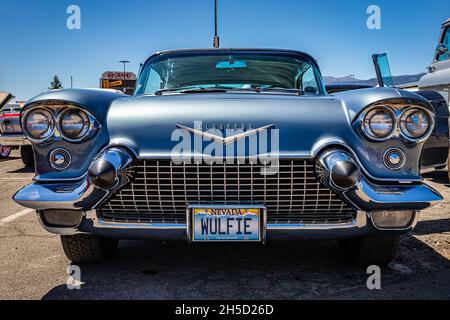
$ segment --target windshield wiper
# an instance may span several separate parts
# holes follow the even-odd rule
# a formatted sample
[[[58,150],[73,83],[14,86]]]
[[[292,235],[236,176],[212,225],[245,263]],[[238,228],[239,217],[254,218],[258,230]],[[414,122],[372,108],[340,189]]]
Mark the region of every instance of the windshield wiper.
[[[177,88],[171,88],[163,89],[159,90],[154,93],[156,95],[161,95],[164,93],[169,92],[190,93],[207,93],[222,92],[226,92],[230,89],[229,88],[221,87],[206,87],[208,88],[200,87],[193,87],[195,88],[189,87],[181,87]]]
[[[291,88],[273,87],[259,87],[254,89],[259,93],[264,92],[275,92],[273,91],[279,92],[292,93],[298,95],[304,95],[305,93],[303,90],[299,89]]]
[[[213,93],[217,92],[219,93],[231,91],[246,92],[254,92],[258,93],[271,92],[278,92],[294,94],[299,95],[304,95],[305,93],[303,90],[291,88],[273,87],[267,87],[245,88],[219,87],[178,87],[176,88],[168,88],[159,90],[154,93],[156,95],[161,95],[168,92],[176,92],[185,94],[188,93]]]

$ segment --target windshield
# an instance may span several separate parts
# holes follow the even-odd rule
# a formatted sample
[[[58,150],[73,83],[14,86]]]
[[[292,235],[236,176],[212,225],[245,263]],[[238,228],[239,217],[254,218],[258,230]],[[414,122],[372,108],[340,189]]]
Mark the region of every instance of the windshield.
[[[164,91],[172,91],[194,89],[208,89],[221,88],[229,90],[256,89],[294,89],[313,94],[323,94],[324,90],[321,76],[315,64],[307,57],[299,54],[264,52],[235,52],[193,52],[177,53],[172,55],[166,54],[150,59],[143,68],[136,90],[136,95],[153,94]]]

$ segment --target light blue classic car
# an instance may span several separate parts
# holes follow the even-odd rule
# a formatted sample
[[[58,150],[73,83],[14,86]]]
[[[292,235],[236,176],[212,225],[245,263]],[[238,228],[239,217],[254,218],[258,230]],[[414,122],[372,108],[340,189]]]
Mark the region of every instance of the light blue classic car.
[[[51,233],[60,234],[64,250],[69,259],[77,263],[101,261],[114,253],[119,239],[185,239],[190,242],[251,242],[262,243],[276,239],[315,238],[337,239],[345,256],[358,263],[385,265],[394,258],[400,235],[413,230],[419,217],[419,212],[441,201],[441,195],[422,181],[420,167],[423,145],[433,130],[435,117],[431,104],[422,96],[392,88],[370,88],[327,95],[317,63],[310,55],[298,51],[265,49],[199,49],[161,52],[152,56],[142,65],[135,95],[130,97],[111,91],[77,89],[53,91],[33,98],[25,106],[21,115],[22,126],[34,149],[37,172],[33,182],[13,196],[19,204],[36,210],[41,225]]]

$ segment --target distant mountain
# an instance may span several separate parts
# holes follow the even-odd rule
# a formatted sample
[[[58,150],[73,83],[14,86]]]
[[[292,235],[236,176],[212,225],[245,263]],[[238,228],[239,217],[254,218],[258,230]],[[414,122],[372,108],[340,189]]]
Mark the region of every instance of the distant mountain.
[[[370,80],[355,79],[351,76],[339,77],[328,76],[324,76],[324,80],[325,84],[338,83],[357,83],[371,85],[375,86],[378,83],[376,78],[368,79]],[[425,75],[425,73],[419,73],[421,74],[408,75],[394,76],[393,79],[395,85],[400,85],[410,83],[418,82],[421,77]]]

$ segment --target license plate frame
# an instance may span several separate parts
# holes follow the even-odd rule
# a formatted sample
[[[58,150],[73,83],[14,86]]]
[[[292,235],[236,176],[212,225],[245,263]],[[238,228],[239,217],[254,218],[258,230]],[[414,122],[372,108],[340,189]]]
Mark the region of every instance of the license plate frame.
[[[217,204],[211,205],[206,204],[204,205],[201,204],[197,205],[189,205],[186,210],[187,218],[187,232],[188,242],[209,243],[215,242],[220,243],[233,243],[237,242],[258,243],[266,243],[267,219],[267,210],[265,206],[252,204],[246,205],[221,205]],[[201,209],[236,209],[259,210],[259,227],[259,235],[258,239],[253,240],[225,239],[216,239],[218,240],[210,239],[200,239],[196,238],[195,233],[195,211]]]

